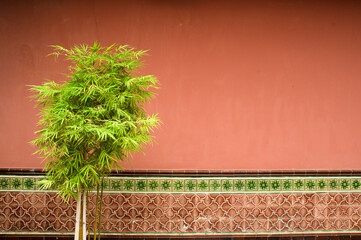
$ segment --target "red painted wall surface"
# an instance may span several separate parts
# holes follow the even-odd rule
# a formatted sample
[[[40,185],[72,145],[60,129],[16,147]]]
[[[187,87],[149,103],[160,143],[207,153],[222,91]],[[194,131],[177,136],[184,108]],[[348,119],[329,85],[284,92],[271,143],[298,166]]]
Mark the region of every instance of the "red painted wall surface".
[[[49,45],[58,44],[67,47],[83,43],[92,44],[96,39],[106,45],[114,43],[128,44],[139,49],[151,49],[150,56],[145,59],[147,64],[142,73],[157,75],[163,87],[158,91],[158,97],[148,106],[149,112],[158,112],[164,124],[156,133],[157,144],[146,148],[146,155],[135,155],[131,164],[124,165],[133,169],[361,169],[361,1],[199,1],[174,1],[153,0],[145,1],[111,1],[107,0],[77,1],[2,1],[0,12],[0,167],[13,168],[38,168],[43,166],[39,157],[31,154],[36,150],[28,142],[34,139],[38,112],[29,98],[28,85],[39,84],[47,78],[59,81],[64,77],[60,74],[67,71],[66,62],[45,56],[52,51]]]

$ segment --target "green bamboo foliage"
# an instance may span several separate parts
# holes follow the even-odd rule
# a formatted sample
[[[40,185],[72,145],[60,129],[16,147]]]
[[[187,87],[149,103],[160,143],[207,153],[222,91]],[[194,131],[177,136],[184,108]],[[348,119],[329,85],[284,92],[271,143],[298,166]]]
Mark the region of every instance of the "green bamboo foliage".
[[[159,126],[160,121],[157,115],[148,115],[143,107],[155,94],[150,90],[158,88],[158,83],[156,78],[152,76],[137,76],[136,71],[143,65],[140,59],[146,52],[123,46],[113,45],[105,49],[96,43],[92,46],[82,45],[67,49],[60,46],[53,46],[56,51],[52,54],[57,57],[61,55],[72,62],[67,80],[60,84],[50,81],[38,86],[31,86],[31,90],[37,93],[33,96],[41,107],[40,130],[36,132],[39,137],[32,142],[39,147],[37,152],[42,154],[46,162],[47,179],[42,182],[44,188],[53,188],[58,190],[60,195],[67,201],[71,197],[77,198],[77,194],[100,184],[101,178],[108,175],[112,169],[122,169],[120,162],[128,159],[131,153],[141,150],[143,145],[152,141],[153,137],[150,133]]]

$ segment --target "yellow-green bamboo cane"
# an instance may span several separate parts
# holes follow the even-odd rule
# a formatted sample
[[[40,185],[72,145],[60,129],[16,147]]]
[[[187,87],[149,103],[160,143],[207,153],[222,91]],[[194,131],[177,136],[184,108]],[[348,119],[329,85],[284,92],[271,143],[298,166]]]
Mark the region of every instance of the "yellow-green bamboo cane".
[[[76,218],[75,229],[74,240],[79,240],[80,223],[81,207],[81,191],[78,191],[77,207],[76,210]]]

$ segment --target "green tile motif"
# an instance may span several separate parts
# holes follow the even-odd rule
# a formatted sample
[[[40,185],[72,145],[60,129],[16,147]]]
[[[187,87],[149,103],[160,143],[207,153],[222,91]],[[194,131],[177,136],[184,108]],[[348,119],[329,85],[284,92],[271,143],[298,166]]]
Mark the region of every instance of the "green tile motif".
[[[327,184],[325,180],[321,179],[322,180],[318,180],[317,185],[318,190],[325,190],[327,188]]]
[[[113,192],[166,193],[248,193],[253,192],[258,193],[303,192],[361,192],[361,177],[194,177],[190,178],[184,177],[110,177],[104,180],[103,186],[105,192]],[[37,183],[44,177],[42,176],[12,176],[2,175],[0,178],[0,191],[43,191]]]
[[[134,181],[129,179],[127,180],[125,180],[123,186],[123,190],[127,191],[131,191],[134,190]]]
[[[220,181],[216,180],[211,180],[210,182],[211,190],[215,191],[216,192],[220,190],[221,186]]]
[[[329,183],[328,186],[329,184],[329,189],[333,190],[337,190],[339,185],[337,179],[329,179]]]
[[[316,188],[316,184],[314,180],[312,179],[308,180],[306,182],[306,188],[309,190],[314,190]]]
[[[184,191],[184,181],[179,180],[175,180],[173,184],[174,190],[177,191]]]
[[[259,183],[259,188],[264,191],[269,190],[269,181],[268,181],[264,179],[262,180],[260,180]]]
[[[160,180],[160,182],[161,190],[166,191],[170,190],[171,188],[171,181],[169,180]]]
[[[17,178],[12,178],[11,181],[11,185],[12,189],[13,189],[17,190],[21,188],[22,184],[20,180]]]
[[[118,191],[116,190],[120,190],[121,186],[121,181],[119,180],[111,180],[111,190]]]
[[[232,191],[233,189],[233,181],[228,179],[226,180],[222,180],[222,190],[226,192]]]
[[[203,191],[209,191],[209,181],[203,180],[198,180],[198,186],[197,190],[202,192]]]
[[[341,184],[340,184],[342,189],[345,190],[349,189],[350,187],[350,180],[349,179],[346,179],[342,180]]]
[[[234,186],[237,191],[241,191],[244,190],[245,185],[244,181],[240,180],[235,180],[235,184]]]
[[[293,190],[304,190],[305,182],[305,180],[303,179],[296,179],[298,180],[294,181],[294,185],[295,189]]]
[[[136,190],[141,191],[145,191],[146,189],[146,181],[144,180],[137,180],[136,183]]]
[[[27,178],[26,180],[25,178],[23,184],[25,189],[30,190],[34,189],[35,187],[35,178]]]
[[[358,179],[354,179],[353,181],[352,179],[352,188],[356,190],[360,188],[361,184],[359,180]]]
[[[8,189],[9,183],[9,179],[5,178],[1,178],[0,181],[0,188],[3,189]]]
[[[274,180],[270,182],[271,186],[271,189],[277,191],[275,190],[279,190],[281,186],[280,180]]]
[[[196,186],[196,181],[194,180],[187,180],[186,183],[186,190],[191,191],[189,192],[195,191],[197,184]]]
[[[257,190],[257,180],[247,180],[246,183],[246,190],[250,191],[254,191]]]
[[[148,180],[148,185],[150,190],[153,191],[158,191],[159,189],[158,190],[159,185],[159,181],[153,180]]]
[[[292,190],[293,186],[293,184],[292,180],[288,179],[284,180],[282,182],[282,188],[284,191],[288,191]]]

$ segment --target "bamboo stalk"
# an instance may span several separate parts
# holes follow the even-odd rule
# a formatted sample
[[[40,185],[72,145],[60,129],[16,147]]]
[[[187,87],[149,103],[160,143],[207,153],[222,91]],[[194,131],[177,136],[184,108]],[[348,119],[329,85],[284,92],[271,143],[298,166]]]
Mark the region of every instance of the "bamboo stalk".
[[[97,231],[98,217],[97,217],[99,213],[98,214],[99,210],[98,212],[99,208],[99,183],[97,183],[97,188],[96,201],[96,205],[95,220],[94,227],[93,232],[94,230],[94,235],[93,239],[96,240],[97,238]]]
[[[100,202],[99,213],[99,218],[98,233],[99,238],[98,239],[100,240],[101,235],[100,233],[101,229],[101,225],[102,211],[103,196],[104,184],[104,176],[102,177],[101,186]]]
[[[79,240],[86,240],[84,239],[83,238],[83,231],[84,233],[83,224],[83,203],[82,199],[83,195],[83,192],[81,192],[80,207],[80,215],[79,230]]]
[[[76,223],[75,227],[74,240],[79,240],[79,233],[80,221],[81,205],[81,193],[79,190],[78,192],[77,206],[76,211]]]
[[[87,205],[86,209],[87,213],[87,216],[90,216],[89,213],[90,215],[89,211],[90,213],[89,208],[89,189],[87,189],[86,196]],[[87,226],[88,240],[90,240],[91,237],[90,232],[90,221]]]
[[[87,207],[86,196],[86,191],[84,191],[83,194],[83,240],[86,240],[87,230],[86,226],[87,224],[87,215],[86,211]]]

